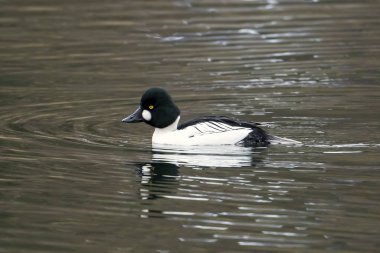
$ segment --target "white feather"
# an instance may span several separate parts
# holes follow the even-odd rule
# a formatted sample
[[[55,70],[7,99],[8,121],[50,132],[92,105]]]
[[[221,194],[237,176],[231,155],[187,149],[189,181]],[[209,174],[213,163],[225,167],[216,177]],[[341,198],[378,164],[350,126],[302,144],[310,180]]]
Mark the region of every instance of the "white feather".
[[[178,122],[180,118],[179,116],[176,121],[168,127],[160,129],[158,128],[155,129],[152,139],[152,143],[157,144],[189,145],[232,145],[237,143],[246,137],[253,129],[228,125],[220,122],[204,122],[193,125],[177,131]]]
[[[146,121],[150,121],[152,117],[151,113],[149,111],[145,110],[143,110],[142,115],[142,116]]]

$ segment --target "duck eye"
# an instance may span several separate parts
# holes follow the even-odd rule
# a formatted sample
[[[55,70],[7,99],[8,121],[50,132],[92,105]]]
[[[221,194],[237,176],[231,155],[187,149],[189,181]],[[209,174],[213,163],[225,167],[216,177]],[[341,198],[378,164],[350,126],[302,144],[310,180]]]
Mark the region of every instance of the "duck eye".
[[[149,108],[151,110],[155,107],[152,105],[150,105]]]

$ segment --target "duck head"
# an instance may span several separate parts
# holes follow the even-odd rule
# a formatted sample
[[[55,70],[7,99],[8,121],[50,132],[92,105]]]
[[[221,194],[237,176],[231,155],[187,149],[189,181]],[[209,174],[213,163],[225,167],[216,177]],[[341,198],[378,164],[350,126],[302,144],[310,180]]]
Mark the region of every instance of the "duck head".
[[[156,128],[164,128],[174,123],[180,114],[180,111],[176,105],[175,105],[170,96],[164,89],[160,88],[150,88],[143,94],[141,99],[140,104],[136,111],[127,117],[122,120],[123,123],[131,123],[144,122]]]

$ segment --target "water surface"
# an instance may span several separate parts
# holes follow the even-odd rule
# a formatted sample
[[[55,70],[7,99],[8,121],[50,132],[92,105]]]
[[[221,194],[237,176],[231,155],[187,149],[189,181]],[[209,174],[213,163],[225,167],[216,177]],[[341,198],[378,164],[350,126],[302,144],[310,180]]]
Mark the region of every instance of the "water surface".
[[[0,172],[0,252],[328,252],[376,252],[380,246],[379,152],[380,62],[379,3],[375,1],[141,1],[15,1],[1,1],[0,16],[0,72],[0,141],[1,145]],[[228,147],[197,149],[151,147],[152,129],[146,125],[122,125],[120,120],[135,109],[144,90],[152,86],[160,86],[169,90],[182,112],[182,121],[204,115],[225,115],[262,123],[268,133],[301,141],[302,145],[282,145],[259,149]]]

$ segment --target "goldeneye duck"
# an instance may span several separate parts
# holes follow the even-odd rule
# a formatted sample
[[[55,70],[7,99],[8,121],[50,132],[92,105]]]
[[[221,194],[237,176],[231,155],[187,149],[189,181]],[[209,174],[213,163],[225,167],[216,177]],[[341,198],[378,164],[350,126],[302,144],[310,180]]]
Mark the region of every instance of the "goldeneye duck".
[[[255,147],[260,146],[267,146],[274,137],[269,135],[255,123],[243,121],[222,116],[208,116],[195,119],[186,122],[178,126],[180,118],[180,111],[173,101],[169,94],[163,88],[149,88],[142,96],[140,105],[134,113],[122,120],[122,122],[127,123],[145,122],[155,128],[152,138],[152,144],[159,144],[190,145],[234,145],[251,146]]]

